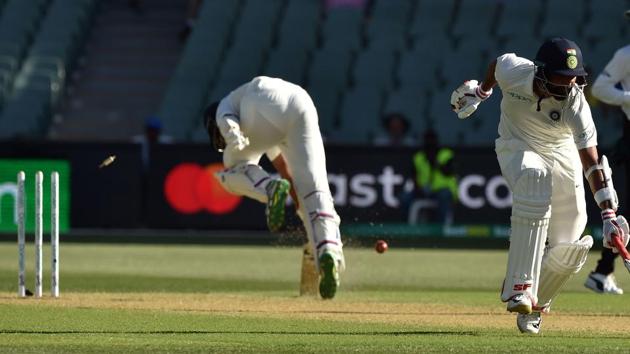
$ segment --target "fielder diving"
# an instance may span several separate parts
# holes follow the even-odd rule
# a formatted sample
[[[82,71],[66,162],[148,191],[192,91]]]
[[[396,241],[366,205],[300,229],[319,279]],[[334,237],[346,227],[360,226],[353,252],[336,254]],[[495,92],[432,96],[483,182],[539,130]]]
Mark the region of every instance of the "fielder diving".
[[[335,296],[339,283],[339,273],[345,269],[345,263],[339,229],[340,219],[335,209],[328,182],[324,147],[318,124],[317,111],[308,93],[299,86],[279,79],[260,76],[237,88],[221,100],[213,103],[205,110],[204,123],[214,148],[222,152],[225,169],[214,175],[226,190],[234,194],[246,196],[266,204],[267,223],[270,230],[277,233],[284,225],[286,200],[290,192],[295,202],[298,214],[304,225],[320,274],[319,291],[322,298],[330,299]],[[283,178],[273,178],[257,164],[264,153]]]
[[[598,157],[597,136],[590,109],[583,92],[586,73],[580,49],[574,42],[563,38],[553,38],[544,42],[539,49],[534,62],[511,53],[501,55],[490,64],[483,83],[472,80],[466,82],[454,91],[450,103],[460,119],[468,118],[492,93],[492,89],[497,83],[502,92],[501,113],[495,148],[501,171],[513,194],[510,242],[507,269],[500,300],[507,303],[507,311],[517,312],[517,327],[523,333],[539,333],[543,313],[548,312],[552,302],[568,279],[582,268],[593,242],[591,235],[580,238],[587,221],[585,197],[582,174],[586,177],[601,212],[603,223],[604,246],[610,248],[613,235],[619,235],[626,246],[628,242],[628,224],[624,216],[617,216],[618,199],[611,178],[611,170],[605,156]]]

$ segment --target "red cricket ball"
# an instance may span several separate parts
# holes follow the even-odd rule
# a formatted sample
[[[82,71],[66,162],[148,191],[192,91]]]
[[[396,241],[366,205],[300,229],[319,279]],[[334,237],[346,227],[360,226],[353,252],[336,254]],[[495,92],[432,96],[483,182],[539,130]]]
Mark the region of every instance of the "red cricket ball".
[[[388,250],[388,245],[386,241],[382,240],[378,240],[375,244],[375,246],[374,247],[377,253],[383,253]]]

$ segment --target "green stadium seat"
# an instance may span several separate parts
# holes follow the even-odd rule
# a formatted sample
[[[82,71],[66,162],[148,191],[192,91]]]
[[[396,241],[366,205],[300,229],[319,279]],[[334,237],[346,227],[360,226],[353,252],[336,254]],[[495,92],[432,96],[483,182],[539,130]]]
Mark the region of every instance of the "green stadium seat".
[[[233,47],[259,47],[265,49],[269,48],[273,42],[274,30],[280,13],[281,3],[279,0],[268,0],[264,1],[256,0],[250,0],[245,2],[240,16],[237,20],[233,43]]]
[[[384,116],[391,113],[401,113],[407,118],[410,124],[410,134],[421,133],[426,125],[426,118],[427,114],[426,109],[427,105],[425,93],[422,92],[413,87],[401,87],[400,89],[390,92],[386,100],[383,112]]]
[[[399,38],[403,40],[402,45],[406,43],[405,39],[411,11],[411,0],[376,0],[372,8],[372,14],[366,25],[366,35],[369,42],[387,39],[394,39]],[[393,43],[398,45],[402,42],[398,40]],[[402,49],[401,46],[396,49]]]
[[[353,66],[353,81],[355,86],[368,86],[377,88],[383,90],[390,90],[393,86],[393,78],[395,62],[395,56],[393,51],[380,49],[369,49],[359,54]]]
[[[511,38],[504,44],[504,49],[501,53],[496,53],[495,57],[505,53],[515,53],[517,56],[527,58],[531,60],[534,59],[539,47],[542,43],[542,40],[535,38],[531,36],[516,36]]]
[[[565,0],[546,1],[546,7],[543,8],[544,20],[540,32],[541,38],[547,38],[555,36],[562,36],[573,40],[579,42],[579,34],[582,24],[585,22],[586,14],[584,1]],[[555,14],[562,14],[562,16],[558,16]]]
[[[226,54],[225,58],[218,74],[217,81],[225,84],[237,86],[245,82],[249,81],[254,77],[259,75],[262,71],[262,67],[264,55],[264,48],[248,48],[239,46],[230,48]]]
[[[625,29],[628,24],[622,13],[629,7],[627,1],[621,0],[609,0],[605,2],[597,2],[593,1],[589,3],[589,7],[587,11],[588,15],[588,21],[583,30],[583,37],[593,41],[599,41],[608,38],[622,37]]]
[[[454,146],[459,145],[460,142],[465,140],[465,133],[456,114],[452,110],[450,106],[450,98],[453,88],[449,87],[434,92],[431,98],[429,115],[430,121],[428,125],[434,129],[438,135],[441,144],[449,146]]]
[[[452,18],[455,1],[453,0],[442,0],[438,1],[420,1],[416,7],[414,12],[409,34],[412,40],[415,41],[421,38],[445,34]]]
[[[66,73],[72,68],[84,38],[81,34],[95,7],[95,0],[54,0],[48,8],[22,66],[16,75],[13,87],[13,93],[5,101],[5,108],[0,118],[1,122],[21,120],[20,124],[16,124],[10,134],[33,136],[44,134],[50,121],[50,112],[60,98],[65,88]],[[38,22],[39,13],[43,11],[48,2],[37,0],[38,6],[34,6],[30,11],[31,17],[22,32],[25,33]]]
[[[328,137],[337,130],[338,121],[337,113],[339,105],[339,100],[341,93],[341,89],[329,86],[324,81],[311,83],[307,88],[307,90],[312,98],[318,113],[320,130],[325,137]]]
[[[436,57],[432,58],[425,49],[425,46],[419,46],[409,51],[403,52],[400,58],[400,62],[397,69],[396,76],[401,87],[412,87],[420,92],[426,92],[438,86],[439,82],[436,73],[438,71],[440,59]]]
[[[490,36],[494,18],[498,8],[497,2],[485,0],[467,0],[461,2],[458,11],[453,27],[452,34],[458,37],[466,37],[474,39],[483,38]]]
[[[542,4],[540,0],[530,0],[526,1],[508,1],[502,2],[503,9],[500,13],[497,26],[497,36],[510,39],[514,36],[533,36],[536,28],[537,20],[541,16]]]
[[[352,45],[352,49],[357,49],[356,43],[360,43],[361,35],[361,29],[363,21],[363,10],[351,7],[336,7],[327,12],[322,25],[322,38],[324,42],[337,43],[335,42],[343,43],[347,45]]]
[[[368,143],[372,140],[376,133],[382,129],[380,122],[383,97],[383,92],[377,88],[369,87],[357,87],[345,93],[340,112],[340,120],[339,129],[335,134],[331,135],[331,139],[351,143]]]
[[[321,10],[321,3],[316,0],[300,0],[288,2],[285,12],[278,31],[278,46],[285,47],[291,46],[294,47],[301,47],[310,50],[317,46],[319,21]]]
[[[270,53],[266,67],[262,74],[268,76],[281,78],[287,81],[302,85],[305,80],[306,67],[308,58],[308,53],[306,49],[302,47],[295,47],[283,46],[275,49]]]
[[[309,86],[313,84],[323,84],[327,85],[332,89],[344,89],[348,81],[348,75],[352,54],[350,50],[346,47],[332,48],[325,47],[314,53],[308,73],[308,78]]]

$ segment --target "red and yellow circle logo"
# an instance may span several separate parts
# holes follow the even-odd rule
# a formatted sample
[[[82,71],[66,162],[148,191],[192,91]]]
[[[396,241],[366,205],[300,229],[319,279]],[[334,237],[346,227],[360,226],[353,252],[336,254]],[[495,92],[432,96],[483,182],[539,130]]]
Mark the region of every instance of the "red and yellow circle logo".
[[[190,214],[196,213],[204,210],[212,214],[224,214],[232,212],[240,203],[242,198],[227,192],[215,178],[213,173],[224,169],[223,165],[219,163],[214,163],[204,167],[194,163],[183,163],[174,167],[168,174],[165,180],[164,187],[164,192],[166,199],[171,207],[181,213]]]

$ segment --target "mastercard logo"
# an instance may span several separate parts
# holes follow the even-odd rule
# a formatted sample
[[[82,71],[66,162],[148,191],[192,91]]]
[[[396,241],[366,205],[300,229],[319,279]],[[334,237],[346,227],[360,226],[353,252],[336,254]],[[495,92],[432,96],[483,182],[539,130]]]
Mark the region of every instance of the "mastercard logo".
[[[183,214],[191,214],[204,211],[214,214],[224,214],[232,212],[241,202],[242,197],[227,192],[215,178],[214,173],[224,169],[223,165],[219,163],[214,163],[204,167],[194,163],[182,163],[170,170],[165,180],[164,187],[164,194],[169,205],[174,209]]]

